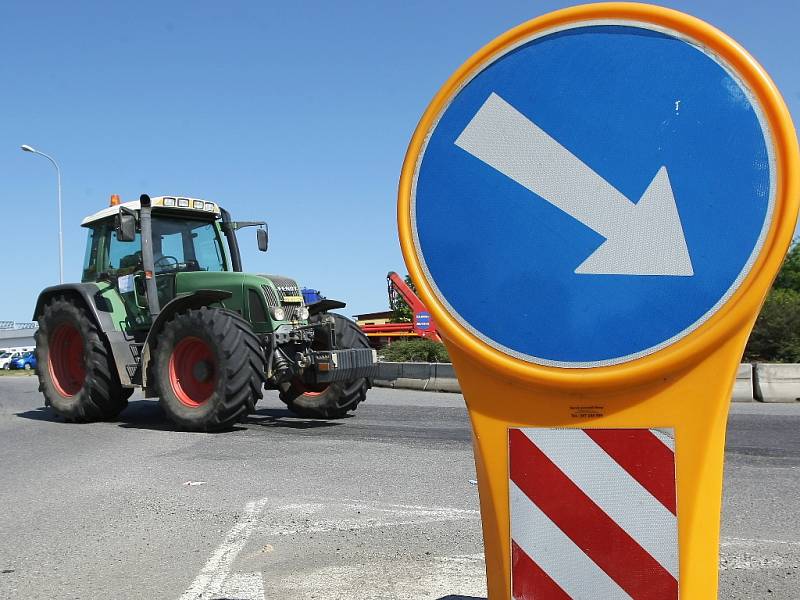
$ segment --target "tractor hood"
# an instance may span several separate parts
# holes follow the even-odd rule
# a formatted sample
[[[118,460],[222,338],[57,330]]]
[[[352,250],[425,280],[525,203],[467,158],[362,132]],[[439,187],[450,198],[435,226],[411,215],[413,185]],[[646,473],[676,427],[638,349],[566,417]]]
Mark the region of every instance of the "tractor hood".
[[[226,301],[224,305],[232,304],[237,299],[241,298],[248,288],[261,290],[266,296],[268,306],[280,306],[284,304],[303,305],[303,299],[301,291],[296,281],[288,277],[276,275],[243,273],[227,271],[217,272],[201,271],[197,272],[183,272],[176,274],[175,283],[175,294],[187,293],[202,289],[212,289],[230,291],[233,296],[230,301]],[[241,306],[228,306],[233,309],[239,309]]]
[[[303,296],[296,281],[285,276],[255,274],[236,272],[213,272],[202,271],[177,273],[175,279],[175,295],[189,293],[200,290],[221,290],[230,292],[231,296],[222,302],[225,307],[235,311],[249,319],[257,332],[267,331],[283,322],[305,321]],[[282,307],[285,318],[279,321],[272,316],[266,330],[259,323],[265,323],[262,318],[257,317],[258,313],[253,311],[254,294],[261,298],[267,310]]]
[[[258,276],[271,282],[278,293],[278,298],[282,304],[288,303],[295,304],[303,304],[303,298],[302,293],[296,281],[287,277],[278,275],[260,274]]]

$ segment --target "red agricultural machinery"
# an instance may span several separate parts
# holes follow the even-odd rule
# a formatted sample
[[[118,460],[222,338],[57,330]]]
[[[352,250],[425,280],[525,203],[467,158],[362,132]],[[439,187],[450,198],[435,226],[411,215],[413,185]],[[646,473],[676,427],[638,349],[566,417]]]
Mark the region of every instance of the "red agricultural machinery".
[[[413,317],[411,322],[368,324],[361,325],[362,330],[369,338],[385,338],[389,341],[399,338],[424,338],[439,342],[441,341],[436,324],[426,307],[415,293],[396,272],[388,272],[387,277],[388,294],[390,299],[390,305],[394,306],[397,298],[402,298],[411,309]]]

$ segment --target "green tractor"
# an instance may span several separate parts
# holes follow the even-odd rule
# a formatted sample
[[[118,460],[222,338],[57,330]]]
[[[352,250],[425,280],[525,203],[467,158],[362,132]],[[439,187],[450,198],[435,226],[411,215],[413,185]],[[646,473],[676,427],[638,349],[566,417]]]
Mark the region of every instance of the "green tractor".
[[[346,305],[326,299],[307,306],[296,282],[288,277],[243,273],[236,232],[243,227],[257,226],[258,249],[267,251],[268,239],[265,222],[233,222],[228,212],[212,202],[193,198],[141,196],[139,201],[122,203],[114,196],[110,206],[82,220],[89,232],[81,282],[48,287],[38,296],[34,316],[40,325],[36,335],[37,373],[46,404],[69,421],[91,421],[115,418],[125,407],[136,386],[143,388],[146,397],[158,397],[167,416],[181,429],[201,431],[226,429],[252,412],[264,389],[278,389],[280,397],[297,415],[312,418],[341,418],[365,399],[376,371],[376,356],[363,333],[351,320],[329,311]]]

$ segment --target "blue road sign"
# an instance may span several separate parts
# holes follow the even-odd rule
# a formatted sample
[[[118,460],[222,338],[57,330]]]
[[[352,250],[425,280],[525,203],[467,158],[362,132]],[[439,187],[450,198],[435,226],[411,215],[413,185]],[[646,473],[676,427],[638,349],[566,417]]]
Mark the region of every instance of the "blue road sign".
[[[417,327],[422,330],[428,330],[430,327],[431,318],[430,313],[426,312],[419,312],[415,314],[415,319]]]
[[[773,212],[776,180],[773,143],[759,105],[732,68],[684,37],[638,24],[584,24],[537,36],[491,59],[453,97],[430,131],[415,172],[412,199],[412,232],[423,269],[441,301],[462,325],[496,349],[534,363],[568,368],[618,364],[653,353],[694,331],[727,301],[747,275],[764,242]]]

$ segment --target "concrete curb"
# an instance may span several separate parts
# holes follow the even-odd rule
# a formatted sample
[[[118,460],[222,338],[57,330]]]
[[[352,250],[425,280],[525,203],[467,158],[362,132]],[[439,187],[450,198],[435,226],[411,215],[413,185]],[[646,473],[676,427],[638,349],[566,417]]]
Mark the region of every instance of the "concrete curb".
[[[754,381],[754,394],[756,399],[762,402],[797,402],[800,398],[800,364],[776,364],[762,363],[756,365]]]
[[[754,369],[752,364],[746,363],[742,363],[739,367],[733,389],[732,397],[732,401],[737,402],[750,402],[754,401]]]
[[[800,397],[800,364],[756,364],[742,363],[739,367],[731,398],[735,402],[751,402],[755,400],[763,402],[796,402]],[[448,363],[405,363],[383,362],[378,365],[378,373],[374,382],[377,387],[460,393],[461,389],[452,365]]]
[[[410,362],[404,363],[382,362],[378,366],[378,374],[373,383],[379,387],[383,387],[460,393],[460,386],[451,363],[414,363]]]

